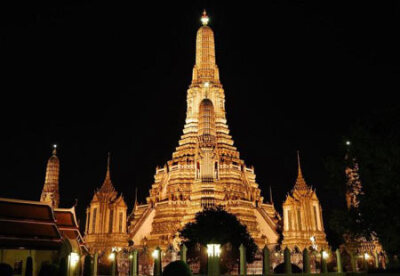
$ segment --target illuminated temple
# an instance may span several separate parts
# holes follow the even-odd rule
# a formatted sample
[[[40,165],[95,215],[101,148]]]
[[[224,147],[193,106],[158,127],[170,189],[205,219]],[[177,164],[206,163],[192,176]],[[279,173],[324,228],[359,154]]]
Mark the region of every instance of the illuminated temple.
[[[144,246],[165,248],[171,245],[175,247],[179,244],[178,231],[187,223],[194,220],[195,214],[206,207],[221,205],[229,212],[233,213],[245,225],[259,247],[263,248],[266,244],[271,246],[279,244],[278,224],[280,217],[271,202],[265,202],[257,183],[254,168],[247,167],[240,155],[229,133],[226,117],[224,90],[219,77],[219,70],[216,62],[214,36],[212,29],[208,25],[208,18],[204,11],[202,19],[203,26],[198,29],[196,40],[196,54],[191,83],[187,92],[187,105],[186,118],[182,136],[171,159],[162,167],[156,169],[155,180],[146,199],[146,204],[136,204],[129,220],[129,235],[135,246],[140,248]]]

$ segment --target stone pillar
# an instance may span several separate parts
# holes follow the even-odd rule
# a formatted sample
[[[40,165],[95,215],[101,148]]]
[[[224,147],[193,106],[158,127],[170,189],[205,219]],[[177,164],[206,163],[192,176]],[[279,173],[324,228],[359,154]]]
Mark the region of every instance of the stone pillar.
[[[94,255],[93,262],[93,276],[97,276],[98,262],[98,253],[97,251]]]
[[[187,263],[187,248],[185,244],[182,244],[181,247],[180,256],[181,254],[181,260],[186,263]]]
[[[339,273],[343,273],[343,270],[341,257],[340,250],[338,249],[336,250],[337,266],[337,272]]]
[[[111,270],[112,268],[111,274],[112,276],[116,276],[116,267],[117,259],[116,261],[117,255],[115,251],[114,255],[115,254],[113,259],[112,262],[112,266]]]
[[[153,275],[156,276],[161,276],[162,274],[162,269],[161,252],[162,254],[160,247],[158,247],[154,250],[158,251],[157,256],[155,256],[154,260],[154,264]]]
[[[131,262],[130,275],[133,276],[137,276],[138,274],[137,268],[138,266],[138,251],[135,249],[134,251],[133,249]]]
[[[270,269],[271,265],[270,254],[269,248],[265,245],[264,249],[263,250],[263,275],[266,276],[270,274]]]
[[[306,273],[311,273],[310,261],[309,257],[309,253],[306,247],[303,251],[303,272]]]
[[[364,253],[362,257],[363,257],[363,267],[364,271],[366,271],[367,273],[368,269],[368,263],[366,255],[366,253]]]
[[[289,248],[286,247],[284,251],[284,272],[287,274],[292,274],[291,259],[290,252]]]
[[[208,252],[208,276],[219,276],[220,274],[219,259],[220,255],[218,251],[217,253],[214,246],[214,249],[210,253],[208,250],[207,254]]]
[[[240,275],[247,275],[247,271],[246,254],[246,248],[242,243],[239,248],[240,254]]]
[[[25,271],[24,275],[27,276],[32,276],[33,274],[33,260],[31,256],[28,256],[26,260]],[[61,260],[64,261],[64,265],[66,268],[65,260]],[[66,274],[65,272],[64,275]],[[60,269],[61,271],[61,268]]]
[[[378,253],[376,250],[374,253],[375,267],[375,268],[379,269],[379,258]]]
[[[357,272],[357,268],[356,259],[353,252],[351,252],[350,256],[351,260],[352,272]]]
[[[324,250],[321,250],[321,275],[322,273],[326,273],[328,272],[326,259],[324,257]]]

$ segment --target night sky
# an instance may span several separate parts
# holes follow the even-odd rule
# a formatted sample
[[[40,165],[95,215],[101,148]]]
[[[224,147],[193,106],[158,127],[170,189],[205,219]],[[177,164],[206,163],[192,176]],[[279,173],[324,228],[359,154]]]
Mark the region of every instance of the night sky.
[[[95,189],[101,186],[105,175],[107,152],[112,152],[111,177],[116,189],[123,193],[130,211],[133,207],[134,191],[138,188],[139,201],[144,202],[153,181],[156,166],[162,166],[171,156],[183,129],[186,106],[186,91],[190,83],[195,56],[195,37],[202,10],[206,8],[215,34],[217,62],[225,92],[228,123],[236,145],[247,165],[254,165],[258,182],[265,198],[269,198],[269,185],[273,191],[276,207],[280,209],[286,194],[293,186],[297,174],[296,149],[300,149],[304,176],[308,184],[316,188],[324,210],[344,199],[344,195],[330,194],[324,185],[328,185],[324,163],[327,156],[334,153],[345,137],[351,122],[377,109],[396,104],[395,94],[399,93],[399,2],[383,1],[338,2],[268,1],[265,6],[258,6],[258,2],[246,1],[235,5],[233,1],[185,1],[181,3],[147,1],[139,6],[135,0],[128,3],[96,1],[57,1],[21,3],[13,0],[13,4],[0,4],[0,47],[1,135],[2,150],[0,196],[38,201],[44,181],[46,163],[51,153],[51,144],[58,143],[61,166],[60,181],[61,207],[71,207],[77,198],[80,221],[84,221],[83,211],[89,203]]]

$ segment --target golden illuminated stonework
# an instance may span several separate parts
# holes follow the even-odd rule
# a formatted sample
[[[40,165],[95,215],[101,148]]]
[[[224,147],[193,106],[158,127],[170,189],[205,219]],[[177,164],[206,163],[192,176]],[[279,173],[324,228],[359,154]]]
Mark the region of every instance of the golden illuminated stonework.
[[[311,247],[317,250],[329,248],[326,239],[322,215],[322,209],[316,194],[316,191],[307,185],[303,177],[300,164],[300,159],[298,153],[298,176],[294,188],[288,196],[283,204],[283,212],[284,224],[282,248],[287,247],[293,251],[296,247],[301,251],[305,248],[309,249]]]
[[[117,193],[111,181],[110,172],[110,157],[109,155],[108,160],[106,176],[103,184],[100,189],[96,191],[90,204],[86,211],[86,215],[85,240],[91,253],[109,253],[113,248],[119,250],[128,247],[128,240],[126,220],[127,206],[122,196]]]
[[[45,181],[40,198],[40,202],[44,202],[50,204],[54,208],[58,208],[60,199],[59,192],[59,175],[60,163],[57,154],[56,149],[57,145],[54,145],[52,155],[49,159],[47,163]]]
[[[208,16],[204,13],[202,19],[203,24],[197,32],[196,41],[196,56],[191,85],[187,91],[187,106],[186,119],[182,135],[178,145],[170,160],[161,168],[156,168],[155,181],[151,188],[145,204],[136,204],[130,218],[129,235],[136,248],[146,246],[152,247],[158,246],[165,248],[170,245],[177,247],[179,240],[176,233],[187,223],[194,220],[195,214],[206,207],[222,205],[245,225],[259,247],[267,245],[276,245],[278,242],[277,223],[281,219],[271,203],[265,203],[255,179],[254,168],[247,167],[239,154],[229,133],[226,117],[225,106],[225,96],[219,76],[219,72],[215,58],[215,48],[213,31],[208,25]]]

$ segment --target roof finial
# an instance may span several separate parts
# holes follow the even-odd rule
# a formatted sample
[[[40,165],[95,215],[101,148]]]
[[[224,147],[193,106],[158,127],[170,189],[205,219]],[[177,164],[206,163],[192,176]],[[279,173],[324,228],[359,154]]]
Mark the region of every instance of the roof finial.
[[[138,188],[136,186],[135,191],[135,199],[134,206],[134,210],[136,210],[138,204],[137,199]]]
[[[306,184],[302,174],[300,159],[300,155],[298,150],[297,152],[298,166],[298,174],[294,188],[295,190],[302,191],[307,191],[308,189],[307,184]]]
[[[271,186],[269,186],[270,190],[270,204],[273,204],[272,189]]]
[[[300,177],[302,178],[303,176],[302,175],[301,164],[300,159],[299,150],[297,150],[297,154],[298,168],[298,175],[299,179]]]
[[[55,155],[56,155],[57,151],[57,144],[53,144],[53,149],[52,154]]]
[[[107,162],[107,166],[106,179],[110,179],[110,164],[111,154],[112,153],[108,152]]]
[[[209,19],[208,15],[207,14],[205,9],[204,8],[203,13],[201,19],[201,21],[204,26],[208,25]]]
[[[106,193],[110,192],[114,192],[115,190],[112,184],[110,174],[110,164],[111,154],[112,153],[108,152],[107,165],[106,175],[102,186],[99,191],[106,192]]]

